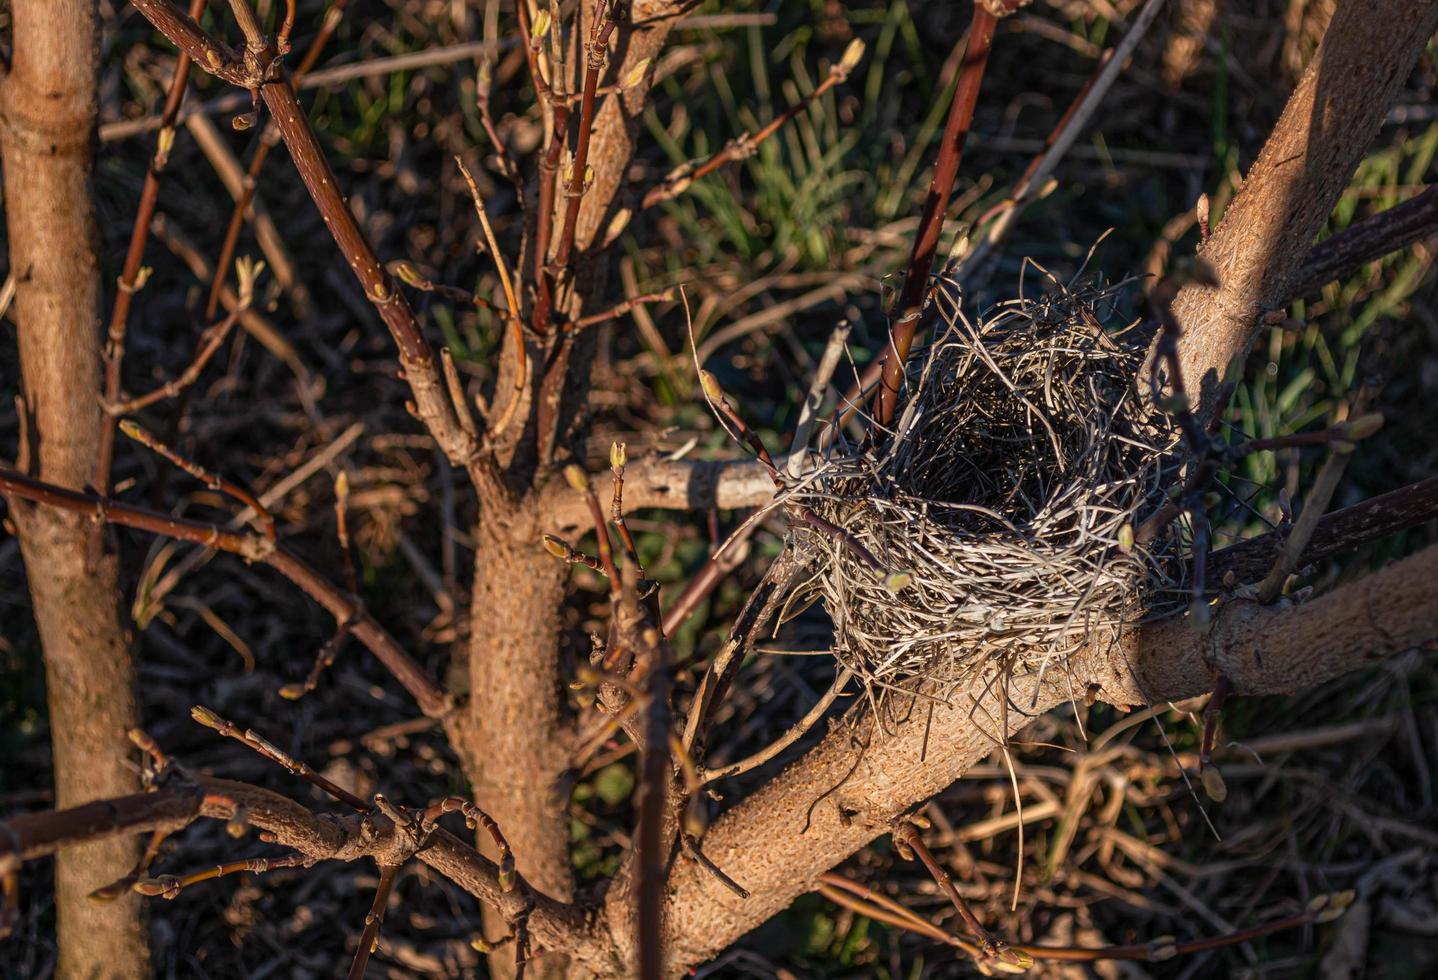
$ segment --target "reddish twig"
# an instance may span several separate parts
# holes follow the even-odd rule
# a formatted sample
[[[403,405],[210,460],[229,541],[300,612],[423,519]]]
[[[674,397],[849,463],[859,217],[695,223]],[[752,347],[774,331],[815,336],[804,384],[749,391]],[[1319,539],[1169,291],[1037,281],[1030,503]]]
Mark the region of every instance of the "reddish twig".
[[[576,464],[571,464],[565,468],[564,475],[572,488],[583,495],[591,514],[596,536],[598,556],[601,567],[608,580],[611,600],[617,602],[620,596],[621,584],[613,559],[613,549],[607,526],[601,506],[583,469]]]
[[[379,933],[387,907],[392,888],[400,867],[396,865],[388,865],[380,867],[380,877],[371,907],[365,918],[365,924],[360,936],[357,950],[347,975],[348,980],[363,980],[370,955],[377,949]]]
[[[204,706],[196,705],[190,711],[195,721],[223,736],[237,741],[334,798],[362,812],[368,809],[369,805],[366,801],[321,775],[304,763],[293,759],[252,729],[243,730]]]
[[[641,980],[661,980],[666,975],[662,915],[668,843],[665,838],[664,804],[673,778],[670,749],[672,717],[669,703],[672,684],[672,659],[667,641],[654,626],[640,627],[639,646],[644,655],[642,669],[647,671],[647,707],[638,799],[639,818],[636,836],[635,858],[638,873],[637,918],[638,967]]]
[[[516,945],[516,980],[521,980],[531,951],[528,930],[528,917],[534,906],[533,893],[518,872],[514,854],[506,838],[494,819],[467,800],[456,797],[449,797],[433,804],[423,811],[420,818],[420,826],[427,832],[432,832],[441,817],[446,813],[461,812],[470,831],[482,826],[490,837],[499,856],[497,879],[502,894],[520,892],[522,899],[515,912],[509,916]]]
[[[937,161],[906,269],[904,284],[890,314],[890,342],[884,352],[880,387],[875,396],[874,417],[879,426],[887,425],[892,419],[897,405],[907,358],[915,336],[945,216],[973,116],[992,44],[997,18],[981,3],[975,3],[964,59],[954,93]]]
[[[226,340],[236,323],[250,311],[253,303],[255,285],[264,268],[264,262],[254,262],[243,256],[237,264],[238,292],[235,303],[225,318],[213,324],[202,333],[197,343],[195,356],[178,377],[143,395],[121,401],[107,399],[105,405],[106,413],[112,416],[131,414],[164,400],[177,396],[196,382],[208,363]]]
[[[197,345],[195,357],[176,378],[143,395],[124,400],[106,401],[105,405],[106,413],[112,417],[134,413],[162,401],[176,397],[196,382],[210,360],[227,338],[240,317],[250,308],[248,302],[243,298],[224,318],[208,327],[201,336]]]
[[[171,448],[157,440],[152,434],[130,419],[120,420],[119,428],[129,438],[143,445],[202,483],[210,490],[229,496],[253,512],[263,534],[272,543],[276,538],[276,526],[274,518],[254,494],[235,483],[207,470],[198,464],[182,456]]]
[[[238,243],[239,237],[258,187],[258,181],[270,153],[280,142],[279,128],[272,119],[266,126],[244,175],[240,194],[235,201],[215,264],[215,271],[206,305],[206,318],[212,319],[218,309]],[[333,0],[323,18],[320,29],[292,74],[296,85],[315,65],[340,24],[349,0]],[[288,30],[282,30],[279,49],[281,55],[287,53]],[[288,0],[291,4],[287,22],[292,28],[294,15],[293,0]]]
[[[832,66],[826,76],[814,90],[753,134],[745,133],[731,140],[721,149],[704,161],[692,160],[681,164],[666,175],[661,183],[648,191],[642,199],[640,209],[647,209],[665,201],[671,200],[683,194],[692,184],[728,164],[752,156],[759,146],[835,86],[845,81],[863,57],[865,49],[864,41],[856,37],[850,41],[839,62]]]
[[[626,550],[627,557],[636,566],[638,577],[643,578],[645,573],[639,557],[634,539],[625,521],[623,510],[623,491],[626,456],[626,448],[624,443],[616,442],[612,444],[610,457],[613,488],[610,517]]]
[[[192,62],[188,54],[182,50],[178,56],[160,119],[160,129],[141,192],[109,322],[104,352],[105,372],[104,402],[111,403],[121,398],[122,369],[128,323],[134,295],[143,285],[148,275],[142,263],[158,201],[161,175],[167,165],[175,135],[175,124],[185,95]],[[93,484],[101,494],[109,491],[116,434],[112,419],[102,418]],[[89,538],[89,560],[92,565],[99,559],[102,542],[100,528],[95,527]],[[189,16],[195,20],[203,14],[207,0],[191,0]]]
[[[166,875],[138,879],[130,886],[136,893],[150,897],[161,897],[167,900],[174,900],[184,889],[194,885],[238,873],[264,874],[272,870],[311,866],[315,860],[299,853],[272,858],[250,858],[216,865],[206,869],[180,876]]]
[[[978,941],[982,959],[1022,969],[1032,965],[1031,961],[1025,963],[1023,955],[989,933],[975,915],[955,887],[949,874],[936,860],[923,841],[914,824],[904,819],[894,828],[894,838],[896,842],[910,849],[924,865],[944,893],[954,905],[965,924]]]
[[[574,548],[561,538],[552,534],[544,534],[542,538],[546,550],[555,557],[572,564],[581,564],[593,571],[604,573],[604,567],[598,558],[579,551]]]
[[[588,156],[599,76],[605,65],[609,39],[616,26],[612,0],[596,0],[590,34],[585,46],[586,69],[583,85],[576,143],[567,193],[566,209],[553,265],[561,273],[568,267],[575,242],[578,216],[582,198],[588,182]]]

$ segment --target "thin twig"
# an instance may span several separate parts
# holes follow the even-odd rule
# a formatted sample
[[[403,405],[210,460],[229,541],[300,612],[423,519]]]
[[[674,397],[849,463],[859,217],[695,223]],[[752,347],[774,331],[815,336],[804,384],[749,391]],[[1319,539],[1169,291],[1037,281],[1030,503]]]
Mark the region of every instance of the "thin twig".
[[[348,980],[362,980],[365,974],[369,957],[377,947],[379,933],[387,907],[392,888],[399,869],[396,865],[381,866],[379,881],[371,907],[365,918],[365,924],[359,939],[358,947],[347,976]]]
[[[105,371],[104,403],[116,402],[121,398],[122,369],[129,318],[134,295],[143,285],[149,274],[142,263],[158,201],[161,175],[167,165],[175,136],[175,123],[185,95],[192,62],[183,50],[178,56],[159,121],[160,130],[141,192],[108,326],[104,351]],[[115,440],[115,428],[112,419],[102,418],[93,484],[101,494],[109,492]],[[103,540],[99,526],[91,531],[88,546],[89,561],[92,566],[99,559]],[[191,0],[189,15],[196,19],[203,15],[208,0]]]
[[[928,281],[936,253],[945,214],[962,157],[962,152],[972,121],[997,22],[995,15],[982,3],[975,3],[964,59],[954,93],[933,176],[905,272],[905,281],[890,314],[890,341],[885,350],[880,386],[875,396],[874,417],[879,426],[888,425],[896,410],[906,363],[928,290]]]
[[[304,763],[292,758],[252,729],[242,730],[210,709],[197,704],[190,711],[195,721],[223,736],[237,741],[334,798],[362,812],[368,809],[369,805],[366,801],[321,775]]]
[[[253,493],[237,484],[208,470],[183,456],[157,439],[150,433],[132,420],[124,419],[119,422],[119,428],[128,437],[161,456],[175,466],[202,483],[210,490],[229,496],[253,512],[262,532],[269,541],[273,542],[276,537],[276,526],[274,518]]]

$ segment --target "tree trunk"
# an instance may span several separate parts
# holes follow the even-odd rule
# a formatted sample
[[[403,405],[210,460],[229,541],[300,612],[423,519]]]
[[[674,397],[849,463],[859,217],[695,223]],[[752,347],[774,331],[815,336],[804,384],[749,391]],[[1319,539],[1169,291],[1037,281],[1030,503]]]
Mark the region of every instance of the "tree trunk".
[[[13,65],[3,84],[3,159],[11,270],[17,281],[16,310],[26,418],[21,456],[44,480],[79,489],[93,479],[100,428],[99,278],[90,184],[96,108],[96,5],[93,0],[14,0]],[[128,758],[127,730],[137,723],[131,658],[118,610],[117,565],[112,555],[87,568],[87,520],[82,516],[12,503],[45,659],[57,806],[63,807],[134,792],[139,786]],[[134,977],[148,974],[147,941],[141,926],[138,896],[127,894],[109,905],[89,902],[87,893],[128,873],[138,854],[136,839],[118,839],[65,852],[56,867],[60,977]]]
[[[467,653],[470,693],[465,754],[476,803],[498,822],[514,852],[519,871],[533,887],[557,899],[572,900],[575,886],[569,851],[568,801],[554,794],[573,750],[573,729],[566,708],[559,639],[569,569],[544,551],[539,535],[563,529],[538,494],[528,494],[516,505],[483,493],[479,523]],[[614,213],[633,150],[633,139],[652,78],[652,68],[641,81],[598,104],[589,156],[596,175],[584,196],[578,218],[576,244],[581,251],[599,236]],[[627,10],[602,81],[623,80],[639,61],[655,58],[686,7],[676,0],[641,0]],[[570,359],[557,433],[575,439],[583,437],[569,422],[584,417],[591,336],[583,337]],[[564,312],[573,318],[602,305],[603,270],[589,266],[582,252],[576,256],[582,288],[570,296]],[[532,965],[530,975],[559,977],[570,973],[565,957],[551,953]],[[492,976],[509,976],[511,968],[507,948],[489,961]],[[498,391],[520,370],[508,345]],[[494,939],[507,927],[493,911],[485,909],[486,934]],[[553,476],[544,462],[532,482],[537,488]],[[585,3],[579,34],[585,36],[591,7]],[[558,194],[556,222],[561,219],[568,199]],[[480,849],[492,855],[487,835],[479,834]]]
[[[566,767],[572,742],[559,660],[561,618],[568,569],[542,549],[537,525],[527,518],[511,522],[491,513],[479,528],[470,619],[469,658],[470,710],[466,756],[473,793],[478,805],[499,823],[515,855],[518,870],[532,887],[558,900],[574,899],[574,881],[569,854],[568,800],[557,798],[554,789]],[[492,941],[508,930],[505,921],[486,906],[486,934]],[[539,976],[562,975],[562,964],[551,954],[536,964]],[[492,974],[501,971],[512,950],[508,945],[490,961]],[[480,848],[493,857],[491,843],[484,833],[479,834]]]

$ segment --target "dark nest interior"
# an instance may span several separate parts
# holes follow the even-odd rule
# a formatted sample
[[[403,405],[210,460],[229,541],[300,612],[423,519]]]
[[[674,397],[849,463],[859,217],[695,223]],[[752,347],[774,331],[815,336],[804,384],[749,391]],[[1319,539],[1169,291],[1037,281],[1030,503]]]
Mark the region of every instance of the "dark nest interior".
[[[987,672],[1044,671],[1061,666],[1081,647],[1174,602],[1180,573],[1166,555],[1134,545],[1133,530],[1170,485],[1178,462],[1172,424],[1144,395],[1140,380],[1147,339],[1136,324],[1118,325],[1117,301],[1126,284],[1063,284],[1048,278],[1044,294],[999,303],[977,320],[969,319],[955,290],[939,297],[942,327],[929,347],[910,358],[906,395],[887,437],[872,449],[836,438],[788,498],[840,530],[830,533],[811,519],[802,532],[815,557],[803,597],[822,601],[834,624],[834,656],[864,684],[876,704],[888,690],[917,688],[940,698]]]

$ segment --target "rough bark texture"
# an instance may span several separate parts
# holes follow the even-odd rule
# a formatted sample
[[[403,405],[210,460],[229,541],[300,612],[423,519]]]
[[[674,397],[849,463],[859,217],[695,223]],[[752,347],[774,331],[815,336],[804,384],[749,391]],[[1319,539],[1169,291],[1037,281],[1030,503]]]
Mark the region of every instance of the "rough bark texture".
[[[689,860],[679,860],[669,885],[667,929],[676,971],[705,961],[815,887],[817,877],[890,829],[893,818],[943,789],[1039,714],[1087,690],[1115,704],[1148,704],[1190,697],[1212,689],[1215,669],[1221,669],[1237,694],[1286,694],[1338,676],[1371,659],[1392,655],[1438,637],[1438,547],[1431,548],[1302,607],[1290,608],[1233,603],[1220,614],[1209,637],[1199,636],[1184,619],[1163,622],[1101,644],[1072,666],[1072,679],[1054,676],[1040,688],[1032,676],[1012,678],[1005,698],[982,682],[942,707],[916,701],[906,720],[878,734],[860,709],[785,771],[719,819],[704,838],[704,853],[754,895],[741,900]]]
[[[609,84],[626,79],[630,71],[643,59],[652,59],[644,81],[626,89],[617,97],[606,98],[596,111],[589,157],[595,176],[583,199],[576,227],[576,245],[582,248],[594,241],[611,220],[635,147],[635,139],[644,105],[648,97],[654,65],[672,29],[687,10],[687,5],[679,0],[636,0],[625,12],[626,18],[617,34],[618,42],[601,83]]]
[[[478,530],[469,645],[470,708],[467,757],[475,800],[501,825],[514,852],[519,870],[534,888],[562,901],[573,899],[574,881],[569,856],[567,801],[554,799],[553,787],[568,763],[571,740],[559,659],[561,617],[559,613],[564,601],[568,567],[549,556],[540,545],[538,526],[523,518],[496,528],[487,520]]]
[[[540,533],[564,530],[540,495],[532,496],[515,505],[496,496],[481,502],[467,656],[470,689],[467,757],[475,800],[504,828],[519,869],[534,888],[557,899],[571,900],[574,890],[566,800],[556,798],[553,790],[568,766],[572,742],[560,657],[560,624],[568,576],[566,567],[542,550]],[[653,72],[617,97],[605,97],[596,112],[589,157],[595,176],[583,199],[577,222],[576,247],[583,250],[609,221],[632,154],[635,133]],[[657,56],[684,5],[673,0],[639,0],[621,24],[603,81],[625,77],[640,60]],[[603,305],[603,275],[578,256],[583,288],[566,299],[565,312],[572,317]],[[572,353],[570,376],[563,402],[570,415],[578,419],[587,397],[587,348]],[[552,953],[535,964],[541,977],[565,974],[565,959]],[[519,370],[508,346],[499,384],[504,388]],[[486,928],[492,937],[505,929],[501,917],[487,911]],[[509,975],[507,956],[491,957],[491,972]],[[572,418],[559,418],[556,430],[573,435]],[[585,36],[591,6],[586,1],[580,36]],[[566,202],[556,194],[559,220]],[[535,480],[542,483],[553,474],[540,471]],[[481,834],[481,850],[490,847]]]
[[[1184,333],[1179,343],[1189,391],[1198,393],[1204,413],[1212,411],[1215,391],[1232,359],[1250,348],[1264,312],[1283,307],[1292,295],[1292,280],[1381,123],[1398,90],[1438,25],[1438,0],[1345,0],[1337,9],[1317,53],[1223,219],[1199,253],[1218,273],[1217,288],[1192,285],[1181,291],[1173,306]]]
[[[3,89],[3,158],[10,255],[17,282],[16,307],[30,466],[45,480],[79,489],[94,473],[100,426],[99,287],[90,183],[96,107],[96,7],[93,0],[17,0],[12,4],[14,59]],[[82,516],[26,506],[13,506],[46,664],[57,805],[63,807],[136,791],[137,781],[128,765],[127,731],[136,721],[130,652],[118,612],[117,568],[112,556],[86,568],[87,522]],[[145,976],[148,972],[147,944],[141,927],[138,896],[128,895],[106,906],[87,901],[88,892],[126,874],[138,853],[135,839],[89,844],[63,854],[56,865],[60,977]]]

